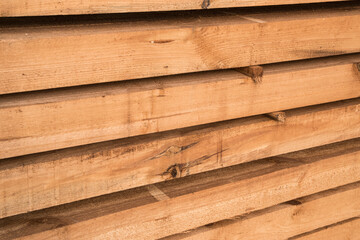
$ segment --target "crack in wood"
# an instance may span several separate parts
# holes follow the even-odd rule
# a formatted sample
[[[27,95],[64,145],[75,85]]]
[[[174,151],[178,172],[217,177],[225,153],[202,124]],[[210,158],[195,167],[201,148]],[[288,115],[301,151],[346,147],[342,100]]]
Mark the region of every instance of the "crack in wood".
[[[176,146],[171,146],[162,152],[151,158],[148,160],[152,160],[163,157],[164,156],[169,156],[174,155],[186,150],[186,149],[190,148],[199,143],[200,142],[196,142],[183,146],[180,147]]]
[[[149,43],[160,44],[170,43],[174,41],[175,40],[154,40]]]

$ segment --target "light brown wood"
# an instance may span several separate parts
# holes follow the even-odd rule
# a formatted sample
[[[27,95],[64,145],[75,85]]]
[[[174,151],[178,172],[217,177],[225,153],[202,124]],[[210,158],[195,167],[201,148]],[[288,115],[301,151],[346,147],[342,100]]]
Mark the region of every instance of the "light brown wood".
[[[355,218],[348,221],[343,222],[333,226],[329,226],[329,227],[307,234],[303,236],[295,237],[288,240],[317,240],[321,239],[334,240],[357,240],[359,239],[360,231],[360,218]]]
[[[14,238],[29,239],[134,239],[154,239],[164,237],[208,224],[268,207],[307,195],[359,181],[360,177],[360,138],[354,140],[289,154],[223,169],[154,185],[157,189],[153,197],[146,187],[131,190],[90,200],[77,202],[71,204],[7,218],[0,220],[0,238],[5,240]],[[164,196],[163,200],[158,201],[159,191]]]
[[[318,7],[311,5],[298,10],[294,8],[267,10],[229,9],[225,11],[198,13],[170,13],[154,17],[148,16],[137,19],[130,16],[101,17],[93,22],[76,17],[71,18],[63,25],[50,19],[39,25],[23,20],[23,27],[5,23],[0,28],[0,94],[70,86],[132,79],[201,71],[242,67],[277,62],[360,52],[360,8],[357,3],[352,2],[336,7]]]
[[[195,240],[199,239],[214,240],[229,240],[231,239],[236,240],[240,239],[253,240],[265,239],[272,240],[286,240],[291,237],[351,218],[356,217],[360,215],[360,183],[355,183],[309,196],[282,204],[229,220],[225,220],[184,233],[165,238],[162,240]],[[318,240],[327,238],[317,238]]]
[[[263,116],[259,116],[214,124],[207,126],[109,142],[4,160],[0,161],[0,218],[101,195],[176,178],[272,156],[354,138],[360,137],[360,99],[347,101],[287,111],[287,121],[285,125]]]
[[[187,127],[288,109],[301,107],[352,98],[360,97],[360,80],[353,66],[353,61],[359,61],[359,54],[348,56],[278,64],[264,66],[264,76],[261,84],[254,83],[250,78],[232,70],[221,71],[125,82],[50,91],[0,96],[0,158],[5,158],[111,140]]]
[[[176,0],[138,0],[134,1],[130,0],[116,0],[112,1],[104,0],[81,0],[56,0],[0,0],[0,17],[48,15],[88,14],[109,13],[137,12],[158,11],[186,10],[199,9],[224,8],[272,5],[309,3],[324,2],[336,2],[342,0],[243,0],[239,1],[229,0],[184,0],[180,1]]]

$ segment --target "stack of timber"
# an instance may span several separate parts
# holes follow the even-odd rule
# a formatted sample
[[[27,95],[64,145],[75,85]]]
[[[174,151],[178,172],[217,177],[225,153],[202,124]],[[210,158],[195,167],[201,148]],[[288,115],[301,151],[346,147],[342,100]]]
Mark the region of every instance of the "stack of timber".
[[[360,239],[360,2],[339,0],[134,0],[72,0],[0,0],[0,239],[161,239],[165,240],[228,239],[288,239],[293,240]]]

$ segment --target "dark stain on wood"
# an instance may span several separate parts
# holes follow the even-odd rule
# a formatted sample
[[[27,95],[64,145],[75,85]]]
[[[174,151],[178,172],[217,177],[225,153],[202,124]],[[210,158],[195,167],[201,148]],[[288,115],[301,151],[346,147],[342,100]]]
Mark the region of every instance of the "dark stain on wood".
[[[185,167],[185,164],[176,164],[172,165],[165,171],[161,174],[166,180],[178,178],[182,177],[181,176],[182,169],[186,168]]]
[[[357,76],[360,81],[360,63],[354,63],[353,66],[354,72],[355,70],[355,75],[357,75]]]
[[[155,40],[153,41],[152,42],[152,43],[157,44],[163,44],[172,42],[175,40]]]
[[[169,176],[170,174],[170,179],[177,178],[181,177],[181,170],[184,166],[184,164],[173,164],[175,165],[171,165],[162,175],[163,176]]]
[[[177,163],[170,166],[160,175],[163,177],[167,180],[181,177],[190,175],[190,173],[189,169],[193,167],[201,164],[208,159],[209,159],[220,154],[229,149],[225,149],[210,155],[205,155],[192,161],[185,163]]]
[[[204,0],[201,6],[202,9],[207,9],[210,5],[210,0]]]

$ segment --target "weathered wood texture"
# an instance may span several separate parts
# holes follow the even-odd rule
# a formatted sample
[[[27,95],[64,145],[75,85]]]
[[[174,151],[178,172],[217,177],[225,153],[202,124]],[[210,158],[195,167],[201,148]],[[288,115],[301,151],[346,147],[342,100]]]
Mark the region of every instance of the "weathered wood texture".
[[[83,1],[75,0],[0,0],[0,17],[29,16],[56,15],[83,14],[113,13],[136,12],[161,11],[184,10],[221,8],[242,7],[256,6],[273,5],[289,4],[312,3],[327,2],[348,1],[346,0],[243,0],[239,1],[229,0],[181,0],[183,1],[173,0],[118,0],[111,1],[105,0],[81,0]]]
[[[265,239],[272,240],[286,240],[294,236],[349,219],[360,215],[360,183],[356,183],[319,193],[299,199],[294,200],[272,207],[232,219],[226,220],[196,229],[189,232],[165,238],[164,240],[195,240],[204,239],[208,240],[231,239],[236,240],[240,239],[253,240]],[[316,238],[319,240],[327,238]]]
[[[18,27],[6,24],[0,27],[0,93],[8,93],[123,80],[209,70],[233,68],[277,62],[360,52],[360,8],[357,2],[335,7],[323,7],[309,6],[302,10],[291,8],[268,10],[232,10],[204,13],[171,13],[147,19],[134,19],[129,16],[119,16],[111,19],[93,22],[71,21],[64,25],[51,24],[22,26]]]
[[[354,140],[289,154],[218,170],[168,182],[135,189],[94,199],[86,200],[39,211],[7,218],[0,220],[0,239],[7,239],[19,238],[26,239],[88,239],[92,238],[103,239],[152,239],[164,237],[208,224],[268,207],[307,195],[359,181],[360,177],[360,138]]]
[[[356,218],[350,219],[347,221],[345,221],[338,224],[326,227],[327,228],[320,229],[317,231],[311,232],[311,233],[289,239],[290,240],[317,240],[321,239],[336,240],[358,240],[360,235],[360,217]]]
[[[259,116],[214,124],[207,126],[176,131],[79,147],[46,153],[2,160],[0,164],[0,218],[101,195],[198,173],[263,158],[336,142],[360,137],[360,99],[352,100],[287,111],[287,119],[285,125],[263,116]]]
[[[360,97],[360,74],[353,63],[360,60],[360,54],[348,56],[268,65],[264,66],[264,74],[261,85],[254,83],[251,78],[232,70],[176,76],[138,81],[132,81],[41,92],[16,94],[0,96],[0,158],[5,158],[116,139],[170,130],[265,113],[352,98]]]

